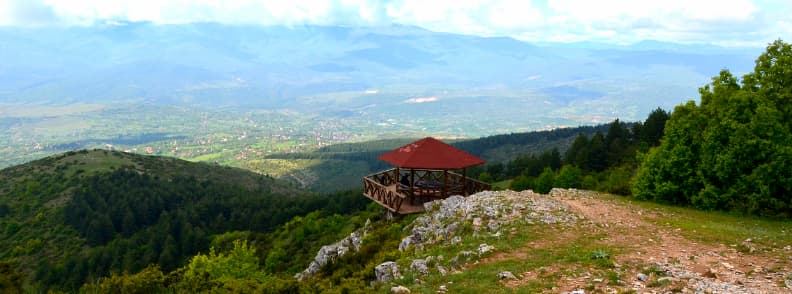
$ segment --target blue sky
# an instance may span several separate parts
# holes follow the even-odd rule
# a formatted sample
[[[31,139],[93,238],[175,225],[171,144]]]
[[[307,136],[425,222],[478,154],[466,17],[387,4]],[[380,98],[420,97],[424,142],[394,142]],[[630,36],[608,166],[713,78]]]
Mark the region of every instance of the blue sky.
[[[378,26],[394,24],[413,25],[436,31],[485,36],[508,36],[531,42],[565,42],[590,41],[625,44],[646,40],[655,40],[685,43],[709,43],[727,46],[762,46],[778,38],[790,41],[792,33],[792,0],[665,0],[661,1],[639,0],[497,0],[490,1],[430,0],[361,1],[355,0],[306,1],[298,0],[110,0],[0,0],[0,26],[85,26],[132,21],[147,21],[159,24],[177,24],[197,22],[212,22],[230,24],[284,25],[290,26],[311,25]]]

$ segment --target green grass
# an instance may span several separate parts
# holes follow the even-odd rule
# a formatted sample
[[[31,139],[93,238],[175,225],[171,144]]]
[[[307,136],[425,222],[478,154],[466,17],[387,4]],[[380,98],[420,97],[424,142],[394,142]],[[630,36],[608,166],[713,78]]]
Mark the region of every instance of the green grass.
[[[472,262],[461,263],[462,271],[457,273],[450,273],[445,276],[439,275],[434,268],[430,269],[431,274],[424,278],[425,285],[410,285],[415,277],[407,275],[402,282],[415,292],[424,293],[434,292],[441,285],[445,285],[451,293],[536,293],[550,290],[562,276],[578,275],[582,273],[581,268],[604,272],[612,267],[611,255],[621,252],[619,248],[604,247],[599,241],[603,236],[599,234],[574,234],[572,240],[558,240],[564,231],[572,228],[549,225],[527,226],[523,224],[515,224],[517,229],[513,235],[497,239],[474,237],[470,235],[463,237],[463,242],[453,246],[443,246],[433,247],[422,253],[420,257],[444,255],[446,262],[464,250],[476,252],[477,244],[486,243],[492,245],[497,249],[494,253],[484,256],[482,260],[476,261],[475,255]],[[521,282],[518,287],[508,288],[498,279],[497,274],[503,271],[510,271],[519,278],[523,273],[532,272],[536,278]],[[406,257],[403,262],[408,264],[410,257]],[[529,242],[536,245],[526,246]]]
[[[493,189],[498,190],[502,190],[509,189],[510,185],[511,185],[512,179],[508,179],[508,180],[501,181],[493,183],[492,184]]]
[[[673,229],[679,229],[679,234],[687,238],[698,242],[733,245],[740,244],[747,239],[752,239],[752,243],[765,246],[780,247],[792,245],[792,221],[741,215],[723,212],[703,211],[682,207],[678,207],[641,201],[634,201],[619,197],[615,197],[620,201],[632,203],[649,210],[660,212],[659,217],[650,220],[658,225],[671,227]]]

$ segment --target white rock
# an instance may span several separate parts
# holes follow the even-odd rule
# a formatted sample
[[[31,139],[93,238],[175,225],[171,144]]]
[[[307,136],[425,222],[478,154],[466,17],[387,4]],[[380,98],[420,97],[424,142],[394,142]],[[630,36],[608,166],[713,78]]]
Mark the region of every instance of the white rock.
[[[391,287],[391,293],[398,294],[402,294],[411,293],[410,289],[400,285],[396,285],[398,286]]]
[[[416,259],[412,261],[410,268],[421,275],[425,275],[428,274],[428,269],[427,262],[423,259]]]
[[[493,246],[483,243],[482,245],[481,243],[478,249],[478,253],[480,256],[488,253],[494,250],[495,249]]]
[[[637,279],[644,282],[648,280],[648,276],[642,273],[638,273],[637,275]]]
[[[376,266],[374,270],[377,282],[386,282],[403,278],[399,272],[399,268],[397,264],[392,261],[388,261]]]
[[[515,280],[517,279],[515,275],[509,271],[503,271],[497,274],[498,278],[502,280],[507,279]]]
[[[447,273],[447,269],[445,267],[438,265],[437,268],[438,272],[443,276],[445,276]]]

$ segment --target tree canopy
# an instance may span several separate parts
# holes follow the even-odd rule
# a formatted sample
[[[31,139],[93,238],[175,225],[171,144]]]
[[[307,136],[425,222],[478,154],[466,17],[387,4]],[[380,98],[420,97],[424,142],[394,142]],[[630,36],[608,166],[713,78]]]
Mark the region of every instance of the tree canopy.
[[[733,210],[754,214],[781,216],[792,216],[792,46],[779,40],[768,45],[766,52],[757,59],[754,71],[743,76],[741,80],[725,69],[712,79],[712,83],[700,88],[701,100],[699,105],[692,101],[676,107],[666,126],[664,138],[660,146],[649,151],[643,158],[632,188],[634,195],[638,198],[683,205],[689,205],[703,209]]]

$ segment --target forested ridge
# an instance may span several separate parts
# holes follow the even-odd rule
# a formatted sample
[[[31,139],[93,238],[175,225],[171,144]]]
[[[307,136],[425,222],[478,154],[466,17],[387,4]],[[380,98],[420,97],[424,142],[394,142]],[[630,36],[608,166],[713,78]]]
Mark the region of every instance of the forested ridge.
[[[76,291],[83,283],[101,278],[112,272],[137,272],[153,264],[168,272],[180,267],[194,255],[208,250],[213,240],[227,232],[256,232],[260,234],[274,233],[279,227],[296,217],[315,212],[322,216],[361,210],[367,203],[355,192],[324,196],[297,191],[270,178],[240,170],[170,159],[96,150],[72,152],[4,170],[1,177],[0,236],[0,258],[13,266],[29,289]],[[259,246],[271,246],[278,242],[257,235]],[[315,249],[317,245],[304,244],[306,249]]]

